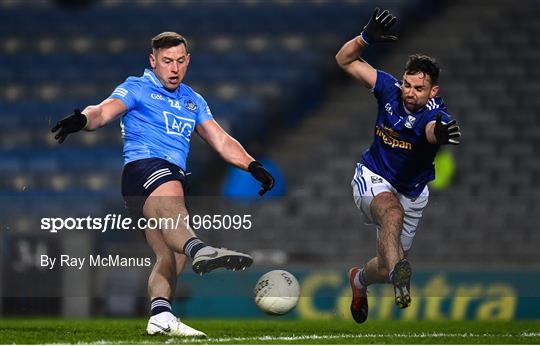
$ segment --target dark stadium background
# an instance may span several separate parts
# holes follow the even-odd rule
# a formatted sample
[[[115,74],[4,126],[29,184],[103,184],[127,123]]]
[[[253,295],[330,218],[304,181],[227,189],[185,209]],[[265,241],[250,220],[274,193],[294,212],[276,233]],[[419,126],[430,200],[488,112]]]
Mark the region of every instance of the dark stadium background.
[[[346,269],[369,259],[375,253],[375,231],[363,224],[351,196],[350,182],[355,164],[372,139],[376,99],[337,68],[333,57],[344,42],[359,34],[375,6],[390,9],[399,19],[394,30],[400,41],[368,48],[365,57],[373,65],[400,77],[407,54],[418,52],[434,55],[442,65],[441,94],[463,130],[462,146],[445,148],[447,160],[438,166],[441,180],[431,191],[431,199],[412,249],[413,291],[418,297],[416,308],[399,312],[392,307],[390,287],[373,287],[376,302],[370,318],[421,319],[539,319],[540,264],[538,216],[540,212],[540,96],[539,3],[535,1],[306,1],[174,1],[0,1],[0,6],[0,279],[0,316],[47,315],[70,317],[101,316],[144,316],[147,310],[146,287],[148,268],[94,268],[47,271],[39,266],[40,254],[151,256],[149,250],[138,232],[65,231],[53,235],[39,228],[41,217],[72,217],[124,212],[119,183],[122,165],[121,140],[118,121],[96,132],[71,135],[62,146],[55,143],[49,128],[76,108],[99,102],[129,75],[139,76],[148,64],[149,40],[160,31],[177,31],[187,37],[192,55],[186,82],[206,98],[216,119],[258,157],[271,161],[281,170],[282,195],[259,199],[251,197],[231,199],[222,194],[227,167],[200,139],[194,136],[189,163],[192,185],[190,203],[192,214],[251,214],[255,225],[250,231],[201,231],[199,236],[213,244],[250,251],[258,264],[243,274],[217,272],[199,280],[186,270],[173,307],[184,317],[263,317],[251,303],[250,292],[258,275],[269,269],[284,268],[298,275],[305,298],[288,318],[348,318]]]

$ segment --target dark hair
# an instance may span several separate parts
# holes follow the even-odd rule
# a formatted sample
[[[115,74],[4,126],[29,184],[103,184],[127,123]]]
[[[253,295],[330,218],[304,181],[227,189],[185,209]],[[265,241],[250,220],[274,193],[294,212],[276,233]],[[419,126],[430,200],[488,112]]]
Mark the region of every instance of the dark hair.
[[[421,54],[414,54],[409,56],[406,64],[405,71],[406,74],[416,74],[420,72],[429,75],[431,80],[431,85],[437,85],[439,77],[440,69],[439,65],[435,59],[429,56]]]
[[[183,44],[186,48],[187,52],[187,40],[181,35],[175,32],[162,32],[154,37],[151,42],[151,46],[153,50],[157,50],[157,49],[174,47]]]

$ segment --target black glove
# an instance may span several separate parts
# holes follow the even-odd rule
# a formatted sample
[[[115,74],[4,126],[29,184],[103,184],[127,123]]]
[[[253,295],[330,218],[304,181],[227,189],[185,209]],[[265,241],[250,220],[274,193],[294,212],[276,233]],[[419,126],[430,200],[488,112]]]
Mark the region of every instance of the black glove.
[[[265,193],[273,188],[275,182],[273,176],[264,168],[260,162],[254,161],[248,165],[248,170],[252,175],[255,179],[262,183],[259,193],[260,196],[263,196]]]
[[[81,130],[85,127],[87,123],[87,119],[85,115],[81,113],[79,109],[75,109],[73,114],[59,121],[51,130],[53,133],[59,130],[59,131],[54,138],[58,140],[58,143],[62,143],[66,138],[69,134],[77,132]]]
[[[442,114],[438,112],[434,129],[434,134],[437,140],[438,144],[451,144],[456,145],[460,144],[460,140],[461,135],[459,127],[457,124],[456,120],[452,120],[447,123],[442,123]]]
[[[379,42],[392,42],[397,40],[397,36],[386,35],[392,25],[396,23],[397,18],[391,14],[386,9],[379,14],[379,8],[375,8],[372,16],[368,23],[363,29],[361,36],[364,41],[368,44]]]

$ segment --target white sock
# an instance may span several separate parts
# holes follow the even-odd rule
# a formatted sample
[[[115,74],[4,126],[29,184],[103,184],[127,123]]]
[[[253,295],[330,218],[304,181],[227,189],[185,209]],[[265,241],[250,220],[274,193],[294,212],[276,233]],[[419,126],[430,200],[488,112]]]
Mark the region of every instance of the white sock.
[[[172,319],[176,319],[176,318],[171,312],[167,311],[163,312],[162,312],[151,317],[151,318],[156,320],[159,322],[164,322]]]
[[[360,269],[356,274],[353,280],[354,285],[360,289],[364,287],[364,286],[360,280],[360,275],[363,273],[364,269]]]
[[[213,254],[216,250],[214,247],[210,246],[206,246],[197,251],[194,257],[195,258],[202,255],[208,255]]]

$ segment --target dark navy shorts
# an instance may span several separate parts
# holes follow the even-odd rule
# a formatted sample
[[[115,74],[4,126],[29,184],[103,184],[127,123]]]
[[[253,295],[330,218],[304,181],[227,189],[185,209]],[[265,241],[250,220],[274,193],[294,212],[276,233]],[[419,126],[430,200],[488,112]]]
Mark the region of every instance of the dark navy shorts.
[[[141,217],[144,204],[148,196],[157,188],[164,183],[169,181],[176,180],[180,181],[184,186],[186,178],[186,174],[180,167],[160,158],[148,158],[130,162],[124,166],[122,177],[122,193],[127,208],[132,216]]]

